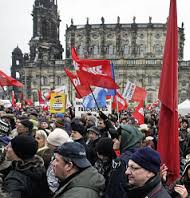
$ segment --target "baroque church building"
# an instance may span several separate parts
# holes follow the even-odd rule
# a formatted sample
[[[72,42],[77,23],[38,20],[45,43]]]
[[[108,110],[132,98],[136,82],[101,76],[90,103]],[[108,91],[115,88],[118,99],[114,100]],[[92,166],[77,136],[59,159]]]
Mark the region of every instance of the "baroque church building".
[[[59,36],[59,31],[60,19],[57,8],[57,1],[53,0],[35,0],[32,14],[33,18],[33,35],[29,43],[30,49],[30,54],[23,54],[21,50],[17,47],[12,51],[12,59],[11,76],[21,81],[25,84],[24,91],[25,96],[29,98],[33,98],[34,101],[38,101],[37,92],[40,88],[43,93],[55,88],[65,85],[68,89],[69,97],[73,102],[75,92],[63,69],[67,67],[72,70],[71,48],[75,47],[80,58],[93,59],[109,59],[114,63],[115,71],[115,78],[122,92],[128,80],[134,83],[138,86],[145,87],[147,91],[147,95],[146,102],[150,103],[157,99],[160,77],[167,25],[166,23],[153,23],[150,16],[148,23],[136,23],[135,16],[131,24],[121,24],[119,16],[115,24],[107,24],[102,16],[100,24],[90,24],[88,17],[85,25],[75,25],[73,19],[71,19],[71,25],[66,27],[65,59],[62,58],[63,49],[60,43]],[[178,83],[179,95],[179,102],[180,102],[190,97],[190,61],[184,61],[183,57],[185,37],[183,23],[178,30],[179,85]],[[14,88],[18,95],[19,91]]]

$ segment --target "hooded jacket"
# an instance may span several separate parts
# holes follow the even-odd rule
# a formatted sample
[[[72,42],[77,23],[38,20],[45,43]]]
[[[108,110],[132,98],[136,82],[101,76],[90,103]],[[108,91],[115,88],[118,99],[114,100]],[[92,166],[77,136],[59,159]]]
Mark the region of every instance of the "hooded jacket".
[[[104,183],[105,183],[104,179],[102,175],[98,173],[96,169],[92,167],[89,167],[84,170],[70,179],[67,183],[60,187],[56,192],[53,198],[100,198],[104,189]]]
[[[46,179],[46,172],[42,158],[38,156],[36,156],[32,159],[27,161],[14,161],[13,160],[11,169],[9,173],[6,177],[4,181],[4,187],[5,191],[9,193],[10,198],[48,198],[49,191]]]

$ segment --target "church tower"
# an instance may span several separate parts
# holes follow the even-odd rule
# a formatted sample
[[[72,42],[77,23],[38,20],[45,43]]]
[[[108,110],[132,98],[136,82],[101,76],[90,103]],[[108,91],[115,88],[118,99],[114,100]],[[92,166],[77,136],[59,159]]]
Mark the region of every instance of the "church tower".
[[[33,15],[33,35],[29,43],[30,47],[30,61],[32,61],[36,62],[39,60],[43,60],[43,62],[47,62],[53,60],[58,60],[62,59],[62,55],[63,49],[61,43],[60,45],[59,36],[60,18],[58,12],[57,7],[58,9],[57,0],[35,0],[33,8],[32,17]]]

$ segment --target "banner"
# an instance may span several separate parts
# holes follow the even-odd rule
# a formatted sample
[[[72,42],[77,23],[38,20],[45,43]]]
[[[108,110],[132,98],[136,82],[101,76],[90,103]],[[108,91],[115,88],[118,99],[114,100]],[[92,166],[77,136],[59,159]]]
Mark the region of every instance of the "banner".
[[[51,93],[50,104],[50,113],[64,113],[66,109],[66,94],[62,93],[61,94],[54,92]]]
[[[77,117],[81,117],[82,114],[91,113],[94,115],[99,115],[98,110],[95,108],[86,108],[81,104],[83,104],[83,100],[81,99],[77,99],[76,97],[75,104],[75,116]],[[107,115],[110,114],[111,114],[111,101],[110,99],[106,101],[106,107],[102,108],[99,108],[103,113]]]
[[[142,101],[142,100],[144,101],[146,97],[146,93],[147,94],[145,89],[141,87],[136,86],[135,84],[127,80],[126,86],[123,93],[123,97],[128,101]]]

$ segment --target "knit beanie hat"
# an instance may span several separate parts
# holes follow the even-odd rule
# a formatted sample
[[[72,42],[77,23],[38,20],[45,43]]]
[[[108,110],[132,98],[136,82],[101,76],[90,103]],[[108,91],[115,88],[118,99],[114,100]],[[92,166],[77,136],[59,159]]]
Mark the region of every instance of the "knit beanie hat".
[[[145,147],[143,148],[138,150],[134,153],[132,154],[131,159],[133,161],[139,165],[143,168],[156,174],[160,171],[160,166],[161,162],[160,160],[160,156],[158,152],[154,150],[149,147]]]
[[[60,128],[55,128],[53,132],[51,132],[47,138],[47,142],[52,145],[55,146],[61,146],[63,143],[72,141],[66,131]]]
[[[30,130],[34,129],[33,128],[33,124],[30,120],[26,119],[25,120],[21,120],[20,123]]]
[[[29,159],[33,157],[36,153],[38,149],[38,144],[36,140],[31,136],[23,135],[19,135],[21,136],[17,136],[11,140],[11,144],[12,148],[17,156],[22,159]]]
[[[113,149],[113,142],[111,138],[105,137],[106,138],[101,138],[96,144],[96,148],[95,146],[96,152],[97,152],[101,155],[109,157],[111,159],[116,158],[116,155]]]
[[[79,132],[82,136],[85,135],[86,130],[85,129],[84,125],[80,119],[76,118],[74,118],[71,123],[71,128],[74,132],[75,131]]]

